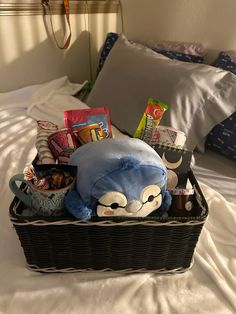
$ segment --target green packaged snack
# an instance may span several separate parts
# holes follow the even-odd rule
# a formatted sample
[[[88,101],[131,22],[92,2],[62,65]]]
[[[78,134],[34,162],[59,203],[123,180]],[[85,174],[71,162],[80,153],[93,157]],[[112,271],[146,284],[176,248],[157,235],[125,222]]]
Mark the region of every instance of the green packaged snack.
[[[159,101],[149,97],[145,111],[139,124],[135,132],[134,136],[135,138],[139,138],[143,140],[148,143],[152,134],[153,128],[157,126],[159,124],[164,113],[168,108],[168,106],[162,102]]]

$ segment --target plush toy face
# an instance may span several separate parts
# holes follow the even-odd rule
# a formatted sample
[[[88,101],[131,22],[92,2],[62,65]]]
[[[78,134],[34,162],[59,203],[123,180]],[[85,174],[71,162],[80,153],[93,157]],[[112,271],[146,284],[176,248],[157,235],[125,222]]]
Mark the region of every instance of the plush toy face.
[[[98,201],[98,204],[96,212],[98,216],[124,216],[143,217],[148,215],[154,210],[159,208],[162,202],[162,194],[160,180],[164,179],[166,175],[162,168],[152,165],[141,164],[138,160],[133,157],[126,157],[119,158],[117,165],[117,168],[103,176],[94,183],[91,193],[92,198]]]
[[[159,208],[162,202],[162,196],[160,187],[156,185],[149,185],[144,188],[141,192],[139,200],[133,200],[129,202],[124,194],[116,191],[108,192],[98,199],[98,203],[97,210],[97,214],[99,217],[108,216],[124,216],[143,217],[149,215],[153,211]]]
[[[163,201],[166,192],[167,174],[167,170],[163,162],[157,153],[147,144],[140,140],[131,138],[123,140],[109,139],[98,142],[91,142],[79,148],[71,157],[70,164],[77,166],[77,190],[79,197],[77,201],[78,206],[74,205],[72,206],[70,201],[67,203],[69,211],[77,217],[83,219],[82,211],[86,215],[86,211],[91,210],[92,214],[101,217],[108,216],[112,217],[117,216],[144,217],[160,207]]]

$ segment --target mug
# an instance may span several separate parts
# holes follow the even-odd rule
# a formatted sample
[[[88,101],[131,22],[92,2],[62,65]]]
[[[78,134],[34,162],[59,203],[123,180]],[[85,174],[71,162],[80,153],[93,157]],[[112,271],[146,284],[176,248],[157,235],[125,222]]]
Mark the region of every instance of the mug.
[[[55,132],[48,137],[48,145],[54,157],[58,162],[60,164],[67,164],[69,160],[71,154],[79,147],[78,142],[75,135],[74,134],[71,129],[65,128],[66,129],[57,130],[59,131]]]
[[[32,215],[51,216],[55,216],[62,215],[65,211],[64,200],[65,196],[70,190],[74,188],[76,176],[77,167],[69,165],[39,165],[35,166],[35,171],[46,171],[52,169],[61,170],[65,171],[70,174],[73,178],[71,183],[63,188],[55,189],[41,189],[34,184],[30,181],[24,179],[24,173],[17,174],[12,177],[9,182],[9,186],[11,190],[15,195],[18,199],[24,203],[26,207],[30,209]],[[27,194],[18,187],[16,181],[25,183],[28,187]]]

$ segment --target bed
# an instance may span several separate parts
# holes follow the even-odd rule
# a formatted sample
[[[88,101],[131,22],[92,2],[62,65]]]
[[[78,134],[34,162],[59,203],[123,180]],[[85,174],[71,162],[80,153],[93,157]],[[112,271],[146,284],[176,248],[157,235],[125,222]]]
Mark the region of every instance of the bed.
[[[233,189],[228,202],[224,196],[211,187],[215,186],[212,180],[206,176],[214,156],[206,153],[207,159],[200,152],[196,155],[194,168],[202,190],[208,203],[210,215],[204,227],[194,255],[194,266],[184,274],[156,275],[152,273],[144,273],[128,275],[112,272],[56,274],[40,274],[27,269],[23,252],[15,232],[9,220],[8,209],[13,197],[9,190],[7,182],[12,174],[17,173],[28,163],[32,161],[36,154],[35,141],[37,134],[36,119],[41,119],[49,116],[51,106],[58,105],[58,114],[53,116],[54,122],[61,123],[60,113],[65,103],[69,103],[74,107],[86,106],[73,96],[83,85],[70,83],[67,77],[62,78],[40,85],[29,86],[25,88],[8,93],[1,94],[1,158],[5,161],[1,165],[1,177],[4,184],[1,190],[2,209],[1,214],[1,235],[0,239],[1,265],[0,308],[3,313],[98,313],[118,313],[122,311],[126,313],[177,313],[198,312],[199,304],[201,305],[200,313],[206,313],[210,311],[217,313],[232,313],[236,310],[235,297],[235,214],[236,208]],[[221,169],[217,167],[220,162],[227,165],[230,172],[230,165],[225,156],[217,161],[214,178],[222,178]],[[235,185],[235,177],[231,173],[231,177],[226,178],[231,186]],[[52,92],[50,99],[46,100],[44,96],[49,88]],[[125,136],[114,127],[113,131],[116,137]],[[231,169],[235,170],[233,163]]]
[[[63,77],[43,84],[28,86],[24,88],[0,95],[1,129],[0,141],[1,145],[1,162],[0,170],[2,182],[1,194],[0,263],[0,312],[5,313],[126,313],[209,313],[232,313],[236,312],[235,294],[236,288],[235,223],[236,206],[235,193],[236,182],[235,169],[235,162],[208,150],[203,153],[195,151],[195,160],[193,168],[209,207],[209,216],[204,226],[194,254],[194,263],[191,269],[181,274],[158,275],[151,272],[128,274],[116,272],[96,272],[41,274],[28,269],[20,243],[9,219],[8,209],[13,197],[8,186],[9,178],[14,174],[22,171],[23,167],[34,159],[37,152],[35,145],[37,133],[37,119],[49,120],[60,125],[63,123],[62,114],[63,110],[75,108],[87,108],[86,104],[74,96],[85,85],[71,83],[67,77]],[[127,137],[122,133],[113,125],[113,133],[115,137]]]

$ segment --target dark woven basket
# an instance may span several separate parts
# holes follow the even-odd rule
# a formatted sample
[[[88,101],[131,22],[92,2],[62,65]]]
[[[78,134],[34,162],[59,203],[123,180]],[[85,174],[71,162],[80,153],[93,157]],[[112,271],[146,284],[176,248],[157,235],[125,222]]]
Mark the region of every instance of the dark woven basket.
[[[63,272],[93,270],[100,271],[109,270],[131,272],[150,271],[161,272],[183,272],[192,265],[194,251],[202,228],[208,214],[207,203],[192,172],[189,172],[189,179],[195,190],[195,195],[193,215],[189,217],[164,218],[156,217],[134,218],[97,218],[90,221],[79,221],[70,216],[60,217],[24,217],[20,215],[23,205],[16,197],[10,207],[10,218],[15,228],[23,248],[27,263],[31,269],[43,272]]]

